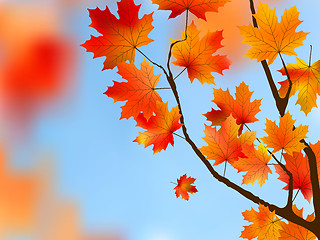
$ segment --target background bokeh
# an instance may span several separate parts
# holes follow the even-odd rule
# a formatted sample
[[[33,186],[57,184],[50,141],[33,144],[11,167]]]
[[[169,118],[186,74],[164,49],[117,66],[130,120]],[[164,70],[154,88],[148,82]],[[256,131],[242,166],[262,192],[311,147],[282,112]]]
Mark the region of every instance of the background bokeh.
[[[244,221],[241,212],[257,206],[215,180],[208,172],[183,139],[175,138],[175,146],[153,156],[152,147],[147,148],[132,142],[142,129],[136,127],[133,119],[119,121],[122,103],[115,103],[103,93],[112,84],[112,80],[121,81],[116,69],[102,71],[104,58],[92,59],[93,53],[87,53],[80,45],[98,32],[88,26],[91,22],[86,8],[105,8],[107,4],[115,15],[118,8],[115,0],[1,0],[0,5],[0,239],[19,240],[180,240],[223,240],[238,239],[243,228],[248,223]],[[205,120],[203,114],[215,107],[212,101],[212,87],[228,89],[233,93],[242,80],[254,91],[253,98],[262,99],[261,111],[256,117],[261,121],[250,125],[252,129],[258,131],[259,138],[265,136],[264,130],[265,118],[278,121],[278,114],[260,63],[242,56],[249,47],[242,43],[237,26],[248,24],[251,20],[248,0],[233,0],[217,13],[207,13],[207,22],[194,19],[203,32],[224,29],[223,47],[218,54],[226,54],[233,62],[229,70],[224,71],[224,76],[214,74],[216,86],[202,85],[196,80],[192,85],[185,72],[176,80],[188,128],[191,136],[199,147],[206,143],[202,140]],[[147,0],[135,0],[135,4],[141,4],[140,16],[155,11],[153,24],[155,28],[149,35],[154,42],[140,49],[155,61],[164,65],[171,38],[180,38],[180,31],[184,29],[184,14],[177,18],[168,20],[169,11],[156,11],[158,7]],[[277,4],[277,13],[279,17],[285,9],[296,5],[303,21],[299,29],[310,33],[302,46],[296,50],[300,58],[309,61],[309,45],[313,45],[313,61],[320,59],[319,1],[281,0],[263,0],[273,7]],[[280,190],[286,185],[276,180],[278,174],[273,174],[261,189],[258,184],[244,186],[272,203],[284,205],[286,200],[286,191]],[[308,136],[311,143],[318,141],[320,134],[319,122],[320,112],[316,108],[306,117],[295,104],[295,95],[290,101],[288,108],[299,124],[309,124]],[[197,179],[195,183],[199,192],[191,196],[188,202],[175,196],[172,182],[185,173]],[[241,183],[243,177],[228,165],[227,176],[237,183]],[[277,71],[282,67],[278,58],[271,67],[276,81],[285,80]],[[160,96],[172,106],[176,105],[169,90],[160,90]],[[300,207],[305,206],[306,214],[313,210],[300,194],[295,202]],[[161,77],[158,87],[169,87],[165,78]],[[137,52],[135,63],[140,66],[142,58]],[[286,57],[284,61],[294,63],[295,57]],[[223,166],[218,166],[217,171],[223,173]],[[176,74],[182,69],[174,68]],[[162,73],[155,68],[156,75]]]

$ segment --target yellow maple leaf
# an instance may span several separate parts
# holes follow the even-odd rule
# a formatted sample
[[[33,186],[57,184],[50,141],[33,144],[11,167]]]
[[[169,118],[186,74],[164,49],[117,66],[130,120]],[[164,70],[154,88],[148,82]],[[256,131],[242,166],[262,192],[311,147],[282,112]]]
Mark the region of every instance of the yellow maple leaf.
[[[252,59],[257,59],[258,62],[268,59],[268,64],[271,65],[278,55],[280,53],[291,55],[297,55],[294,50],[297,47],[302,46],[305,39],[308,33],[301,31],[296,33],[296,29],[302,21],[298,19],[299,15],[296,6],[284,11],[280,22],[280,24],[276,15],[276,8],[272,9],[269,8],[268,4],[264,4],[260,2],[257,9],[257,13],[253,15],[257,22],[259,28],[255,27],[251,24],[239,27],[240,33],[244,38],[243,42],[252,46],[245,55],[246,56]]]
[[[245,144],[252,144],[256,137],[256,131],[250,131],[252,132],[247,131],[243,133],[238,138],[238,133],[240,126],[236,124],[236,120],[231,114],[225,121],[221,122],[221,127],[218,131],[217,127],[213,128],[209,126],[205,125],[205,129],[204,131],[205,135],[204,139],[208,145],[200,148],[200,151],[210,160],[215,160],[214,166],[218,165],[226,161],[232,164],[240,158],[238,157],[246,157],[242,151],[242,146]]]
[[[234,167],[240,172],[246,171],[247,172],[243,177],[243,184],[247,184],[251,183],[252,184],[257,180],[261,187],[263,185],[268,178],[268,173],[272,173],[271,170],[268,165],[267,165],[271,158],[271,157],[272,156],[267,153],[267,149],[262,145],[264,144],[260,144],[257,151],[254,147],[254,145],[247,145],[243,146],[243,153],[245,154],[246,158],[239,158],[239,160],[233,163],[233,167]]]
[[[299,141],[305,138],[308,131],[308,126],[304,126],[300,125],[293,130],[293,125],[294,127],[295,120],[292,119],[292,115],[287,112],[283,117],[280,118],[279,128],[276,123],[270,120],[266,119],[266,127],[265,132],[269,135],[260,139],[266,144],[268,148],[271,148],[275,149],[271,152],[276,152],[280,150],[284,150],[292,156],[293,152],[298,152],[306,146]]]
[[[296,57],[297,63],[294,64],[290,63],[287,64],[287,68],[290,78],[292,82],[292,88],[290,94],[292,96],[299,90],[298,99],[296,103],[301,106],[301,110],[307,115],[313,107],[317,107],[316,101],[317,99],[317,94],[320,95],[320,60],[310,65],[301,59],[297,58]],[[288,80],[280,82],[281,86],[279,93],[282,98],[286,95],[289,85]],[[284,68],[279,71],[284,75],[286,75]]]
[[[283,222],[275,215],[275,211],[270,212],[269,208],[259,204],[258,212],[253,209],[243,212],[244,219],[248,221],[254,223],[248,226],[244,226],[245,229],[242,232],[240,237],[245,238],[250,240],[257,237],[258,240],[272,240],[277,239],[281,236],[279,232],[282,228]]]
[[[177,60],[172,63],[174,64],[186,68],[191,82],[196,78],[202,83],[214,84],[214,78],[211,74],[211,72],[216,72],[222,75],[222,71],[229,68],[231,62],[226,56],[222,55],[213,55],[218,49],[222,47],[221,42],[222,38],[222,31],[208,32],[200,41],[199,36],[200,32],[195,25],[193,21],[189,27],[188,25],[187,32],[187,39],[174,45],[172,50],[172,54]],[[182,38],[185,38],[185,33],[182,31]],[[177,40],[171,40],[174,42]]]

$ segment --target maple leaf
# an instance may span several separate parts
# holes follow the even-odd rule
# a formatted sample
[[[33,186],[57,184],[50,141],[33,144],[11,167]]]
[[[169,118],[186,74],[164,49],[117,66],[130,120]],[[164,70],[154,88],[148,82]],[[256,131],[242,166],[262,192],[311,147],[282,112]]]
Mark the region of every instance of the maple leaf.
[[[253,208],[242,213],[244,219],[248,221],[254,223],[248,226],[244,226],[244,229],[241,234],[240,238],[245,238],[250,240],[257,237],[258,240],[266,240],[277,239],[280,235],[279,231],[282,229],[282,221],[275,215],[275,211],[270,212],[269,208],[259,204],[258,212],[253,209]]]
[[[307,115],[313,107],[317,107],[316,101],[317,99],[317,94],[320,95],[320,60],[310,65],[301,59],[296,58],[297,63],[293,64],[289,63],[287,66],[288,73],[292,82],[292,88],[290,94],[290,96],[294,95],[299,90],[298,99],[296,103],[301,106],[301,110]],[[288,90],[289,84],[288,80],[287,80],[280,82],[281,86],[279,90],[280,96],[283,97],[285,96]],[[285,75],[286,75],[284,68],[278,71]]]
[[[222,38],[222,31],[208,32],[200,41],[199,36],[200,31],[196,27],[193,20],[191,24],[187,29],[187,39],[174,45],[172,50],[172,54],[177,60],[172,63],[176,65],[187,68],[188,75],[191,82],[196,78],[202,83],[214,84],[214,78],[211,74],[211,72],[216,72],[222,74],[222,70],[228,69],[231,63],[226,56],[222,55],[216,55],[212,56],[218,49],[222,47],[221,42]],[[186,33],[182,32],[183,39]],[[177,40],[173,40],[174,43]]]
[[[141,19],[138,18],[139,10],[141,5],[135,5],[133,0],[122,0],[117,3],[119,18],[118,20],[110,11],[108,7],[103,11],[98,8],[94,9],[89,9],[90,18],[92,19],[92,23],[89,26],[97,30],[102,36],[95,37],[91,35],[91,39],[80,45],[86,48],[88,52],[94,52],[94,58],[99,57],[106,57],[103,70],[108,69],[112,69],[119,63],[127,61],[133,62],[135,57],[135,49],[148,44],[154,40],[148,38],[148,35],[154,27],[151,24],[153,20],[152,17],[152,13],[148,15],[144,15]]]
[[[132,115],[135,119],[142,111],[147,120],[153,115],[153,112],[156,107],[156,101],[163,101],[159,95],[155,90],[155,88],[160,79],[160,75],[155,76],[153,69],[145,59],[141,64],[141,70],[137,69],[134,63],[119,63],[117,66],[119,70],[118,73],[129,82],[114,82],[113,86],[108,88],[108,89],[105,93],[108,97],[112,97],[116,101],[127,101],[125,105],[122,107],[121,118],[119,119],[125,118],[129,119]]]
[[[216,127],[212,128],[212,127],[205,125],[205,131],[204,129],[205,137],[202,138],[207,142],[208,146],[204,146],[199,150],[210,160],[215,160],[213,166],[218,165],[226,161],[232,164],[240,158],[238,157],[246,157],[242,151],[242,145],[247,144],[252,144],[256,137],[256,132],[249,132],[247,131],[238,137],[238,131],[240,126],[236,124],[236,118],[235,120],[231,114],[225,121],[221,123],[221,127],[218,131]]]
[[[308,158],[305,156],[300,152],[293,152],[293,156],[290,155],[285,153],[283,155],[286,162],[285,166],[286,166],[287,170],[291,172],[293,177],[293,189],[299,189],[303,195],[306,200],[310,203],[310,202],[312,195],[312,187],[311,183],[309,166],[308,162]],[[282,189],[288,190],[289,189],[288,185],[289,185],[289,177],[286,173],[279,165],[275,165],[276,172],[280,175],[278,179],[288,184]]]
[[[293,7],[288,10],[286,8],[279,24],[276,14],[276,8],[272,9],[269,8],[268,4],[264,4],[260,2],[257,9],[257,13],[253,15],[257,22],[259,28],[254,27],[251,23],[247,26],[243,26],[239,27],[240,33],[244,38],[243,42],[252,46],[245,55],[246,56],[252,59],[257,59],[258,62],[268,59],[268,64],[271,65],[278,55],[280,53],[291,55],[297,55],[294,50],[295,48],[304,45],[301,43],[305,40],[308,33],[302,31],[298,32],[295,32],[297,27],[303,22],[298,19],[299,15],[296,6]]]
[[[239,158],[239,160],[233,163],[233,167],[235,167],[239,172],[248,171],[243,177],[243,184],[249,184],[249,183],[253,184],[257,180],[261,187],[268,178],[268,173],[272,173],[268,165],[267,165],[272,156],[267,153],[267,149],[261,144],[260,144],[257,151],[254,147],[254,145],[245,145],[242,147],[242,151],[247,158]]]
[[[181,179],[177,179],[178,185],[174,188],[177,199],[180,196],[184,199],[188,201],[189,199],[189,193],[194,194],[192,193],[198,192],[198,191],[195,186],[192,185],[196,179],[191,177],[187,177],[185,173],[184,175],[179,178]]]
[[[305,228],[289,221],[288,224],[284,223],[283,221],[282,225],[282,230],[280,230],[280,235],[279,240],[286,240],[290,239],[301,240],[312,240],[316,239],[316,237],[312,232]],[[299,210],[296,206],[297,205],[293,205],[292,208],[294,213],[298,216],[302,218],[303,218],[303,208]],[[306,217],[306,220],[310,222],[314,220],[314,213],[311,214]]]
[[[288,154],[292,155],[294,151],[298,152],[306,146],[299,141],[305,138],[308,131],[308,126],[304,126],[300,125],[293,130],[293,126],[296,121],[292,119],[292,115],[287,112],[283,117],[280,117],[279,128],[274,121],[266,119],[266,127],[265,132],[269,135],[260,139],[266,144],[268,148],[272,148],[275,149],[271,152],[276,152],[280,150],[285,150]]]
[[[206,20],[205,13],[208,12],[218,12],[218,8],[223,6],[228,2],[230,2],[230,0],[192,0],[194,1],[186,0],[152,0],[152,3],[155,4],[159,5],[159,10],[170,10],[172,11],[169,17],[170,18],[174,18],[187,10],[194,14],[195,15],[199,18]]]
[[[169,113],[168,106],[168,102],[164,103],[159,101],[156,102],[155,116],[151,116],[148,121],[141,112],[136,119],[137,123],[137,126],[147,129],[145,132],[139,132],[139,136],[133,141],[138,143],[143,144],[147,147],[153,144],[153,148],[154,154],[161,151],[166,149],[170,142],[173,147],[174,142],[173,135],[174,132],[179,129],[182,125],[179,121],[181,116],[179,112],[178,106],[172,108],[172,109]]]
[[[255,116],[260,110],[259,108],[261,104],[261,100],[254,100],[252,103],[250,100],[253,92],[249,92],[249,87],[243,82],[236,88],[236,92],[235,94],[236,98],[234,99],[229,92],[229,90],[224,91],[221,89],[214,89],[214,100],[212,100],[221,110],[217,110],[213,109],[205,114],[204,114],[209,122],[210,120],[213,126],[221,125],[221,121],[224,121],[231,113],[236,120],[237,120],[237,124],[242,126],[239,129],[239,135],[241,134],[243,127],[244,123],[252,123],[258,120]]]

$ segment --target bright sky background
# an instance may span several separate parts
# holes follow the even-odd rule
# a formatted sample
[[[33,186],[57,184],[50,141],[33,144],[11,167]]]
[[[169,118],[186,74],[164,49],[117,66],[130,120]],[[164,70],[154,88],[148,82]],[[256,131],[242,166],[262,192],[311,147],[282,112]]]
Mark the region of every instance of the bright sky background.
[[[122,103],[114,103],[112,99],[103,94],[113,81],[121,81],[121,76],[117,75],[117,69],[101,71],[103,59],[92,59],[93,54],[78,46],[90,38],[90,34],[98,36],[94,29],[87,27],[91,22],[86,8],[105,8],[106,3],[116,15],[116,1],[110,0],[84,4],[71,15],[67,26],[75,38],[78,49],[80,65],[71,98],[62,107],[55,109],[38,120],[34,128],[31,141],[15,146],[15,158],[31,159],[37,154],[44,152],[54,152],[57,187],[63,196],[76,200],[81,210],[81,220],[84,228],[88,231],[99,231],[103,229],[113,229],[124,233],[128,240],[227,240],[238,239],[244,226],[249,223],[244,221],[241,212],[257,206],[214,179],[184,140],[176,137],[174,147],[170,146],[165,150],[153,156],[152,147],[147,148],[132,142],[142,129],[136,127],[133,119],[119,121]],[[239,61],[233,64],[229,70],[224,71],[224,76],[214,74],[217,86],[202,85],[196,80],[191,85],[186,73],[177,78],[177,82],[187,127],[191,136],[200,148],[206,143],[202,140],[205,121],[203,114],[215,107],[213,103],[212,87],[217,88],[229,89],[233,95],[236,87],[243,81],[254,91],[253,98],[262,99],[261,111],[257,116],[260,122],[251,125],[251,129],[258,131],[259,138],[265,136],[264,129],[265,118],[278,121],[278,114],[261,65],[255,61],[244,57]],[[303,1],[299,0],[284,1],[276,10],[279,18],[285,9],[296,5],[303,21],[298,29],[310,33],[304,42],[304,46],[297,49],[298,56],[308,62],[309,56],[309,44],[313,45],[313,60],[320,59],[319,42],[320,36],[319,17],[320,2],[316,0]],[[154,29],[149,36],[154,42],[141,48],[152,60],[164,64],[170,38],[180,38],[180,30],[183,30],[184,14],[175,19],[167,20],[170,11],[159,11],[154,13]],[[268,201],[283,206],[286,200],[286,191],[281,190],[284,184],[274,180],[279,176],[274,173],[261,189],[258,184],[243,186]],[[315,143],[320,135],[318,124],[320,117],[319,109],[313,109],[307,118],[295,105],[296,97],[291,98],[288,109],[297,121],[297,125],[301,123],[310,125],[308,135],[310,142]],[[184,173],[197,179],[195,183],[199,192],[191,196],[188,202],[175,196],[172,183]],[[141,3],[140,17],[158,9],[148,0],[135,0],[136,5]],[[229,165],[226,176],[239,184],[243,178]],[[165,102],[169,101],[170,108],[176,105],[169,90],[158,91]],[[275,71],[281,68],[279,59],[271,66],[275,80],[280,81],[285,79]],[[309,205],[300,193],[296,202],[300,207]],[[168,87],[166,80],[162,76],[158,87]],[[136,65],[140,66],[142,59],[136,52]],[[294,63],[296,58],[285,56],[285,61]],[[223,174],[223,166],[217,166],[217,171]],[[159,70],[155,68],[155,74],[161,74]],[[218,53],[224,54],[223,47]]]

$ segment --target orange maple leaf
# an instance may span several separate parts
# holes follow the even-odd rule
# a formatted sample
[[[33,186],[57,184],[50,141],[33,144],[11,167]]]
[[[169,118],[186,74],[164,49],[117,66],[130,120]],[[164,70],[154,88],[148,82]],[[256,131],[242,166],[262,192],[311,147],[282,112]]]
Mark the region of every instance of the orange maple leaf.
[[[258,120],[255,116],[260,110],[259,108],[261,104],[261,100],[254,100],[252,103],[250,100],[253,92],[249,92],[249,87],[243,82],[236,88],[236,92],[235,94],[236,98],[234,99],[229,92],[229,90],[224,91],[221,89],[214,89],[214,100],[211,100],[222,110],[217,110],[213,109],[205,114],[204,114],[209,122],[210,120],[213,126],[217,126],[221,124],[221,121],[223,121],[232,113],[233,117],[237,120],[237,124],[242,126],[239,129],[239,135],[241,134],[243,127],[244,123],[252,123]]]
[[[274,121],[266,119],[266,127],[265,132],[269,135],[261,139],[266,145],[267,143],[268,148],[272,148],[275,149],[271,152],[276,152],[280,150],[285,150],[288,154],[292,155],[293,151],[298,152],[306,146],[299,141],[305,138],[308,131],[308,126],[304,126],[300,125],[293,130],[293,126],[296,121],[292,119],[292,115],[287,112],[283,117],[280,117],[279,128]]]
[[[147,130],[144,132],[139,132],[139,136],[133,141],[140,144],[144,144],[146,148],[147,147],[153,144],[153,148],[154,154],[161,151],[166,149],[169,143],[173,146],[174,142],[173,135],[174,132],[179,129],[182,125],[179,121],[181,116],[179,112],[178,106],[172,108],[172,109],[169,113],[168,106],[168,102],[164,103],[159,101],[156,102],[155,116],[151,116],[148,121],[141,112],[136,119],[137,123],[137,127],[138,126],[143,128]]]
[[[195,15],[199,18],[206,20],[205,13],[208,12],[218,12],[218,8],[223,6],[228,2],[230,2],[230,0],[195,0],[191,1],[187,0],[152,0],[153,5],[154,4],[158,4],[159,6],[159,10],[170,10],[172,11],[169,17],[170,18],[174,18],[187,10],[194,14]]]
[[[181,194],[182,199],[189,200],[189,193],[194,194],[192,193],[198,192],[198,191],[195,186],[192,185],[196,179],[191,177],[187,177],[185,173],[184,175],[179,178],[181,179],[177,179],[178,185],[174,188],[177,199]]]
[[[276,8],[272,9],[269,8],[268,4],[264,4],[260,2],[257,9],[257,14],[253,15],[257,22],[259,28],[254,27],[251,23],[247,26],[243,26],[239,27],[240,33],[244,38],[243,42],[252,46],[245,55],[246,56],[252,59],[257,59],[257,62],[268,59],[268,64],[271,65],[278,55],[280,53],[291,55],[297,55],[294,50],[295,48],[303,45],[302,43],[305,39],[308,33],[302,31],[298,32],[295,32],[297,27],[299,26],[302,21],[298,20],[299,14],[295,6],[287,10],[286,8],[279,24],[276,14]]]
[[[232,164],[240,158],[238,157],[246,157],[242,150],[242,145],[247,144],[252,144],[256,137],[256,132],[251,132],[247,131],[238,137],[238,131],[240,126],[236,124],[236,121],[231,114],[225,121],[221,123],[221,127],[219,131],[216,127],[212,128],[212,127],[205,125],[205,131],[204,129],[205,137],[202,138],[207,142],[208,146],[204,146],[200,149],[203,154],[206,155],[209,160],[215,160],[213,166],[218,165],[226,161]]]
[[[97,30],[102,36],[95,37],[91,35],[91,39],[80,45],[86,48],[88,52],[94,52],[94,58],[99,57],[106,57],[103,70],[108,69],[112,69],[119,63],[127,61],[133,62],[135,57],[135,49],[148,44],[154,40],[148,38],[148,35],[154,27],[151,24],[153,20],[152,17],[152,13],[148,15],[144,15],[141,19],[138,18],[139,10],[141,5],[135,5],[133,0],[122,0],[117,3],[119,18],[118,20],[110,11],[108,7],[102,11],[98,8],[94,9],[89,9],[90,18],[92,19],[92,23],[89,26]]]
[[[282,230],[280,230],[280,235],[279,240],[288,240],[292,239],[297,240],[312,240],[316,239],[316,236],[311,232],[305,228],[289,221],[288,224],[284,223],[283,221],[282,225]],[[297,205],[293,205],[293,212],[300,217],[303,218],[303,208],[299,210],[296,206]],[[314,220],[314,213],[307,216],[306,220],[310,222]]]
[[[127,101],[125,105],[122,108],[121,118],[119,119],[125,118],[129,119],[132,115],[136,119],[140,112],[143,112],[144,117],[148,120],[153,114],[153,112],[156,107],[156,101],[163,101],[159,95],[155,90],[155,88],[160,79],[160,75],[155,76],[153,69],[145,59],[141,64],[141,69],[137,69],[134,63],[119,63],[117,66],[119,70],[118,73],[129,82],[114,82],[113,86],[108,88],[108,90],[104,93],[108,96],[113,98],[115,102],[118,101]]]
[[[235,167],[239,172],[248,171],[243,177],[243,184],[249,184],[249,183],[253,184],[257,180],[261,187],[268,178],[268,173],[272,173],[272,172],[268,165],[267,165],[272,156],[267,153],[267,149],[261,143],[256,151],[254,145],[245,145],[242,147],[242,151],[247,158],[239,158],[239,160],[233,163],[233,167]]]
[[[292,82],[292,88],[290,94],[290,96],[294,95],[299,90],[298,99],[296,103],[301,106],[301,110],[307,115],[313,107],[317,107],[316,101],[317,99],[317,94],[320,95],[320,60],[310,65],[301,59],[297,58],[296,57],[297,63],[293,64],[289,63],[286,68],[287,68],[290,78]],[[288,90],[289,85],[288,80],[287,80],[280,82],[281,86],[279,90],[280,96],[283,97],[285,96]],[[286,75],[284,68],[279,71],[284,75]]]
[[[221,42],[222,38],[222,31],[209,32],[199,41],[199,35],[200,31],[198,31],[193,21],[189,27],[188,25],[187,32],[187,39],[174,45],[172,50],[172,54],[177,60],[172,63],[174,64],[186,68],[191,82],[196,78],[203,84],[204,83],[214,84],[214,78],[211,74],[211,72],[216,72],[222,74],[222,70],[228,69],[231,63],[226,56],[222,55],[216,55],[212,56],[218,49],[222,47]],[[185,38],[185,33],[182,31],[182,37]],[[176,42],[176,39],[171,41]]]
[[[286,162],[285,166],[286,166],[287,170],[291,172],[293,177],[293,189],[299,189],[303,195],[306,200],[310,203],[310,202],[312,195],[312,188],[310,176],[310,171],[308,162],[308,158],[305,156],[300,152],[293,152],[293,156],[290,155],[285,153],[283,155]],[[288,184],[283,189],[287,190],[290,188],[288,187],[289,181],[289,177],[286,173],[279,165],[275,165],[276,172],[280,175],[278,179]]]
[[[253,209],[243,212],[244,219],[248,221],[254,223],[248,226],[244,226],[244,229],[241,234],[240,238],[245,238],[250,240],[257,237],[258,240],[265,240],[278,239],[280,235],[280,231],[282,228],[282,221],[275,215],[275,211],[270,212],[269,208],[259,204],[258,212]]]

